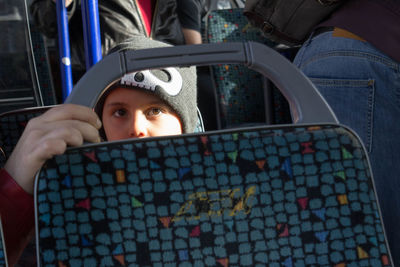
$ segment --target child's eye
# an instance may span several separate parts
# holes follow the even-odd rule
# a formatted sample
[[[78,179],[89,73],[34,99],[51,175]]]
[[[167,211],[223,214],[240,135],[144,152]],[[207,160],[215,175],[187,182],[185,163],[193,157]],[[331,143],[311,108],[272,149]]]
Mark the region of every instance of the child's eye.
[[[159,108],[158,108],[154,107],[156,108],[151,108],[147,111],[147,115],[150,116],[157,116],[164,112],[163,109]]]
[[[125,109],[116,109],[118,110],[114,111],[113,115],[116,117],[123,117],[127,113]]]

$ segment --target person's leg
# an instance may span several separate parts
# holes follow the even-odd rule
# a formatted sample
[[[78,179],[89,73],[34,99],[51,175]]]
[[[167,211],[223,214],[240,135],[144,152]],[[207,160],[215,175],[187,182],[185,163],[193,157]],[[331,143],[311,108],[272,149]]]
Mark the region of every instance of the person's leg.
[[[336,37],[330,32],[325,32],[307,41],[299,51],[294,62],[313,82],[330,105],[341,123],[350,127],[360,136],[367,149],[372,167],[373,175],[387,235],[393,258],[396,264],[400,264],[400,231],[397,226],[400,221],[400,160],[397,155],[400,150],[400,125],[398,121],[400,117],[400,64],[391,59],[366,42],[355,37]]]

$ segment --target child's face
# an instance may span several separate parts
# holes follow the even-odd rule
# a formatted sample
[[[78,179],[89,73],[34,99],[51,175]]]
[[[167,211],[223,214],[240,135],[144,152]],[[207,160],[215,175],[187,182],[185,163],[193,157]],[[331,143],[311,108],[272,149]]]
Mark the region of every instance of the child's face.
[[[156,95],[140,90],[121,88],[116,88],[106,98],[103,109],[102,118],[103,125],[105,132],[108,141],[118,140],[130,138],[137,138],[155,136],[174,135],[182,133],[182,128],[178,116],[172,111],[170,107],[160,100]]]

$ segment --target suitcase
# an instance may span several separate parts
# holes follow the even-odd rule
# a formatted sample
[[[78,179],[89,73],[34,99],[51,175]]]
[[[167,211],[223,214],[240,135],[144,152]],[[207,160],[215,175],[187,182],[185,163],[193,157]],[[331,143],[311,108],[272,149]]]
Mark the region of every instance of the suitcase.
[[[177,65],[228,63],[243,64],[267,77],[280,89],[289,102],[294,124],[240,128],[175,136],[146,138],[85,145],[67,149],[66,153],[47,161],[36,177],[35,193],[36,241],[39,266],[309,266],[393,266],[385,235],[368,159],[363,144],[352,130],[338,123],[329,107],[312,84],[285,58],[266,46],[251,42],[172,47],[122,52],[109,55],[87,72],[68,98],[67,102],[94,107],[104,88],[126,73],[139,70]]]

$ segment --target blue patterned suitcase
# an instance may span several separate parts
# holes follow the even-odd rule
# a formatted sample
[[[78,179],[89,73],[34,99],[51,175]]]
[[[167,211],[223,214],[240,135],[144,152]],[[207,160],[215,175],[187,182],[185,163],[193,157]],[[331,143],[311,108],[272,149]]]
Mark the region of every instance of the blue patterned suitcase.
[[[90,70],[78,84],[66,102],[93,106],[100,92],[93,88],[100,88],[126,73],[153,67],[228,62],[245,64],[267,76],[281,89],[291,104],[294,125],[255,127],[137,140],[128,140],[98,144],[88,144],[78,148],[69,148],[66,153],[48,161],[38,174],[35,187],[36,233],[38,264],[44,266],[289,266],[392,266],[367,155],[360,140],[350,129],[338,124],[332,112],[309,81],[284,58],[264,45],[253,43],[190,46],[122,52],[108,56]],[[93,77],[107,77],[100,81]]]

